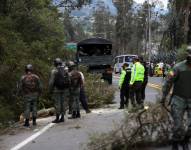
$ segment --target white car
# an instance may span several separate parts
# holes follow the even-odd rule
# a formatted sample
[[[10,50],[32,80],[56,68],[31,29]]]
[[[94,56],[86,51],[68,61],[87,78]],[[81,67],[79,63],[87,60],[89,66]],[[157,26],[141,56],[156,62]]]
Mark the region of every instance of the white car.
[[[120,55],[115,57],[114,60],[114,72],[117,73],[121,73],[122,67],[124,63],[125,63],[129,64],[129,68],[131,68],[132,67],[134,58],[138,56],[136,55],[126,54],[128,55]]]

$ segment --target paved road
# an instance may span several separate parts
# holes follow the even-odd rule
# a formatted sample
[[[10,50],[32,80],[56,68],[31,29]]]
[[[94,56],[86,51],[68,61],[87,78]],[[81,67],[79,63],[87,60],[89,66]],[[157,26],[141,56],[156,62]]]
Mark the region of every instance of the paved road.
[[[119,92],[117,88],[118,81],[118,77],[116,75],[113,81],[115,83],[113,84],[116,88],[115,98],[116,104],[110,105],[107,107],[100,109],[93,110],[91,114],[85,114],[82,110],[82,118],[75,120],[67,120],[63,123],[57,124],[53,124],[49,123],[55,118],[51,117],[38,120],[38,126],[33,129],[18,129],[10,134],[8,135],[0,136],[0,150],[7,150],[13,148],[12,150],[22,149],[23,150],[54,150],[52,149],[59,150],[80,150],[84,149],[86,143],[87,143],[90,134],[107,132],[111,130],[120,123],[124,116],[124,110],[118,110],[119,104]],[[146,93],[146,101],[155,102],[155,98],[158,93],[158,90],[147,86]],[[150,82],[160,84],[162,79],[158,78],[150,78],[149,80]],[[159,149],[161,150],[166,150],[168,149]],[[16,144],[18,148],[16,146],[15,148]]]

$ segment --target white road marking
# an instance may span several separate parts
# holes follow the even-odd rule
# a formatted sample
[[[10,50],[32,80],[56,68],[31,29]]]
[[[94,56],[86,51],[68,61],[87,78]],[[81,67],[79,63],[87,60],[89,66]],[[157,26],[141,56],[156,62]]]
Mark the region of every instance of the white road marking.
[[[148,86],[156,89],[161,90],[163,88],[161,86],[156,84],[148,83]]]
[[[55,123],[51,123],[49,124],[36,133],[26,139],[20,143],[18,144],[14,147],[9,150],[18,150],[25,146],[27,144],[35,139],[46,131],[50,128],[55,125]]]

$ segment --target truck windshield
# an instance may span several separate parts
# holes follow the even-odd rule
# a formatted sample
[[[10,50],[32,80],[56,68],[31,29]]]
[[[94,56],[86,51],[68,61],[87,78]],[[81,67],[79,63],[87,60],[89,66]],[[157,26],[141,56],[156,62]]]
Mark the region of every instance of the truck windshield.
[[[78,52],[79,52],[79,56],[98,56],[107,55],[111,55],[111,46],[109,45],[83,45],[85,46],[80,46]]]

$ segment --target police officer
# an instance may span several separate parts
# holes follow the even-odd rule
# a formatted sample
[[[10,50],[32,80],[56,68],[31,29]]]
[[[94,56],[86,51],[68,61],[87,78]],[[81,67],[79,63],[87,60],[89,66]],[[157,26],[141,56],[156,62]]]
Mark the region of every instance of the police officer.
[[[79,118],[81,117],[80,112],[79,98],[80,96],[80,87],[81,87],[83,83],[80,72],[78,71],[77,71],[75,63],[73,61],[69,61],[67,66],[68,66],[71,79],[70,94],[70,96],[71,100],[70,98],[71,104],[69,105],[72,105],[72,116],[68,118],[70,119]]]
[[[56,116],[55,120],[51,121],[54,123],[64,122],[65,108],[64,103],[64,99],[65,101],[68,96],[69,98],[69,93],[70,79],[67,68],[64,65],[63,67],[62,61],[60,58],[56,58],[54,61],[54,69],[52,69],[51,74],[49,81],[49,91],[51,95],[53,100],[54,100],[54,103],[56,111]]]
[[[175,65],[171,71],[169,72],[166,80],[163,86],[163,91],[162,89],[163,94],[161,102],[164,106],[166,98],[170,91],[173,86],[173,91],[171,99],[171,109],[172,117],[174,121],[173,133],[172,140],[173,141],[172,146],[172,150],[178,150],[178,143],[182,145],[183,146],[183,150],[187,150],[189,149],[188,145],[190,136],[191,136],[191,89],[190,91],[191,83],[191,48],[189,45],[187,52],[187,59]],[[186,128],[183,127],[183,121],[184,113],[187,112],[188,123],[188,127],[186,132]]]
[[[146,63],[143,58],[142,56],[139,56],[140,61],[142,65],[143,65],[145,70],[144,75],[144,79],[142,84],[141,97],[142,102],[144,105],[145,97],[145,91],[148,81],[148,71],[149,73],[148,69],[149,70]]]
[[[128,108],[129,100],[128,102],[129,98],[129,83],[131,75],[131,71],[132,70],[128,69],[129,64],[125,63],[124,63],[122,67],[122,71],[120,77],[119,83],[120,95],[120,105],[119,109],[124,109],[124,107],[125,103]]]
[[[25,68],[25,75],[22,76],[19,83],[19,93],[23,96],[25,107],[25,113],[24,111],[25,121],[24,126],[27,127],[29,127],[30,112],[32,109],[32,115],[33,123],[34,127],[36,125],[37,109],[37,101],[42,91],[42,85],[40,79],[37,75],[33,73],[33,66],[31,64],[27,64]]]
[[[143,102],[141,99],[141,96],[142,84],[144,80],[144,74],[145,70],[143,65],[140,62],[139,57],[137,57],[134,59],[134,63],[132,68],[131,71],[130,88],[130,96],[131,102],[133,105],[134,108],[135,106],[135,98],[136,96],[136,101],[138,105],[138,108],[142,108],[144,107]]]

